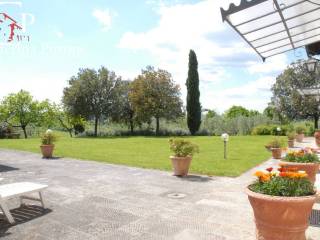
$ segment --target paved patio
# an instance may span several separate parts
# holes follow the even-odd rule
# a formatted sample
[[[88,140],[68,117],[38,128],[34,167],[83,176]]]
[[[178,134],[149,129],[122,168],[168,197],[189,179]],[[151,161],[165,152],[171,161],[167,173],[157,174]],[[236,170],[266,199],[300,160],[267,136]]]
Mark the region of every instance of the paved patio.
[[[13,214],[18,222],[15,226],[10,226],[4,219],[0,219],[0,233],[3,239],[32,240],[47,239],[51,240],[106,239],[158,240],[163,239],[204,240],[253,240],[255,232],[251,208],[243,191],[246,185],[253,180],[252,170],[237,178],[194,176],[190,176],[186,178],[177,178],[166,172],[133,168],[64,158],[49,160],[42,159],[40,155],[36,154],[0,149],[0,160],[1,184],[22,181],[30,181],[48,184],[49,187],[44,194],[49,209],[43,212],[41,208],[32,206],[18,208],[18,202],[12,202]],[[318,240],[320,235],[320,227],[310,227],[308,233],[309,240]],[[271,165],[275,162],[270,160],[264,164]]]

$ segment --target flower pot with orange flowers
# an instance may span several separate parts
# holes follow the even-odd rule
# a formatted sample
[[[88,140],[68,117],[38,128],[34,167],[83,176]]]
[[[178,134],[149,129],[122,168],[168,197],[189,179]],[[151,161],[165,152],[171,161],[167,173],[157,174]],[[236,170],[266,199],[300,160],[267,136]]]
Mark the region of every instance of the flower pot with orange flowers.
[[[311,149],[302,149],[298,151],[289,151],[285,157],[280,161],[280,165],[284,168],[295,168],[300,171],[305,171],[308,175],[309,180],[314,184],[316,179],[316,174],[317,174],[319,170],[320,162],[318,155],[314,153]]]
[[[281,168],[277,170],[270,169],[263,171],[259,171],[255,174],[258,178],[255,182],[247,187],[246,192],[254,213],[256,228],[256,240],[306,240],[306,236],[305,231],[307,230],[309,223],[309,217],[316,199],[315,190],[312,183],[309,181],[305,172],[289,171]]]
[[[314,136],[315,140],[317,146],[320,147],[320,129],[316,129],[318,130],[315,130]]]
[[[174,155],[169,157],[171,160],[174,173],[174,176],[187,176],[188,174],[190,165],[194,154],[199,152],[199,150],[198,146],[186,140],[182,139],[170,139],[169,142],[171,151],[175,154]]]
[[[44,158],[52,158],[53,152],[55,145],[53,144],[56,140],[56,137],[52,130],[48,129],[41,137],[41,141],[42,145],[40,147],[43,157]]]
[[[272,157],[275,159],[281,159],[282,155],[282,149],[284,146],[284,145],[283,141],[279,138],[277,138],[279,137],[275,138],[270,142],[265,147],[271,151],[272,153]]]
[[[295,128],[296,134],[296,141],[300,143],[302,143],[305,136],[306,135],[304,135],[306,131],[306,127],[304,126],[298,126]]]

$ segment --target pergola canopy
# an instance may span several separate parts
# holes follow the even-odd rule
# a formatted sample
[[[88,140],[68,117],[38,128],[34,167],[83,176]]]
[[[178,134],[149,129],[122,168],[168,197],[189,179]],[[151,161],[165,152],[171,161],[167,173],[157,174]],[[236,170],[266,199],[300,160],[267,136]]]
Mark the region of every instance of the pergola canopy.
[[[252,47],[263,60],[269,57],[302,47],[306,47],[308,55],[316,55],[320,53],[320,0],[250,0],[241,0],[240,5],[230,4],[229,9],[225,10],[221,7],[221,12],[223,21],[227,21],[234,30],[239,33],[242,38]]]

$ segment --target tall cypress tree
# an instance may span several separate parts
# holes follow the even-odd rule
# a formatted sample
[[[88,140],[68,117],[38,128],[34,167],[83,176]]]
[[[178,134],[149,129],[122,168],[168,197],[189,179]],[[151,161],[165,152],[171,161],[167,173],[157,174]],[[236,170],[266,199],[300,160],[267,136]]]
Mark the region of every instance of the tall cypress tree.
[[[190,133],[193,135],[199,130],[201,123],[201,110],[200,97],[199,84],[198,63],[196,53],[192,50],[190,50],[189,57],[189,65],[188,76],[186,84],[187,88],[187,122]]]

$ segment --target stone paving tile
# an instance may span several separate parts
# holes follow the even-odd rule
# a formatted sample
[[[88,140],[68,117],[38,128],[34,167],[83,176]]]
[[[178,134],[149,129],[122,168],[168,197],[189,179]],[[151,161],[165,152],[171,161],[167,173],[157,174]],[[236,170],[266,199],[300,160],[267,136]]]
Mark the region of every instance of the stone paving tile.
[[[39,154],[14,151],[0,149],[0,170],[1,184],[23,181],[32,181],[48,184],[49,188],[44,193],[48,206],[51,211],[44,215],[13,226],[3,225],[2,239],[8,240],[43,239],[54,240],[58,239],[69,240],[129,239],[136,240],[181,240],[208,240],[253,240],[255,234],[252,210],[244,192],[245,186],[254,179],[251,170],[237,178],[194,176],[186,178],[176,178],[167,172],[143,169],[62,158],[53,160],[42,159]],[[320,228],[310,227],[307,235],[313,240],[318,240],[320,233]],[[184,193],[186,197],[179,199],[172,199],[168,197],[168,193]],[[14,208],[18,206],[18,201],[10,201],[10,207]],[[262,165],[267,166],[275,164],[275,161],[271,160]]]

